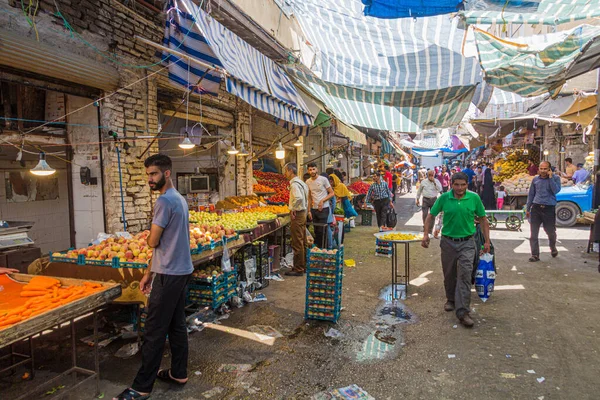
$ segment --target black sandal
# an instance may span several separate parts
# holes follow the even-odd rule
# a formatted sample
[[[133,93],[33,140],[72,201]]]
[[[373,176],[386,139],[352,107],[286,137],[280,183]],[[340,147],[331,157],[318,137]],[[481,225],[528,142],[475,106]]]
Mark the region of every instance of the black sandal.
[[[532,256],[529,258],[529,262],[535,262],[540,261],[539,257],[537,256]]]
[[[159,371],[157,374],[157,378],[170,383],[178,385],[184,385],[188,382],[180,382],[177,380],[171,377],[170,373],[170,369],[164,369]]]
[[[145,400],[150,398],[150,394],[144,395],[130,388],[126,388],[122,393],[118,395],[115,399],[120,400]]]

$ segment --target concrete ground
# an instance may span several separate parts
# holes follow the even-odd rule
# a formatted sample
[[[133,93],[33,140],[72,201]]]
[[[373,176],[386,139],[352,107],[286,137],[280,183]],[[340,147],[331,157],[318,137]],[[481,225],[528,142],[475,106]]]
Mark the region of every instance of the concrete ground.
[[[346,259],[355,259],[356,267],[345,269],[343,304],[345,308],[338,324],[304,320],[305,278],[287,276],[284,282],[273,282],[263,292],[269,300],[233,310],[229,318],[190,336],[189,383],[183,388],[175,388],[161,382],[156,384],[152,399],[307,399],[317,392],[357,384],[376,399],[598,399],[600,368],[600,331],[598,253],[585,254],[589,227],[559,229],[559,257],[551,259],[548,247],[542,248],[541,262],[529,263],[528,227],[526,223],[522,232],[511,232],[501,226],[492,232],[497,258],[496,292],[483,304],[474,292],[472,296],[472,315],[476,323],[473,329],[462,328],[453,314],[443,311],[444,297],[438,242],[434,240],[430,249],[422,249],[418,243],[411,245],[411,283],[408,298],[399,304],[411,319],[385,315],[385,301],[380,298],[380,291],[390,284],[390,259],[374,256],[374,227],[358,227],[345,237]],[[118,340],[101,351],[101,391],[105,398],[110,398],[130,384],[140,364],[140,355],[124,360],[115,357],[113,353],[126,342]],[[51,375],[69,360],[64,342],[65,335],[40,348],[38,380]],[[414,194],[398,197],[399,229],[419,231],[421,224],[420,212],[414,205]],[[8,398],[31,386],[16,379],[0,379],[0,397]],[[281,339],[260,338],[250,332],[254,325],[268,325],[282,334]],[[218,372],[221,364],[246,364],[243,372]],[[87,386],[70,398],[91,399],[94,395],[93,387]],[[90,362],[90,349],[80,344],[83,363]],[[324,333],[332,327],[344,335],[339,338],[326,337]],[[167,367],[170,361],[168,350],[163,361]]]

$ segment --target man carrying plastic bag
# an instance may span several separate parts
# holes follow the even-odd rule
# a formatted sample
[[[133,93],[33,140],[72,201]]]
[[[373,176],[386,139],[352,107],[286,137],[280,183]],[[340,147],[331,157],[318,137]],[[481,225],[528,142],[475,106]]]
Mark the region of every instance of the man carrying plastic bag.
[[[484,238],[484,253],[490,253],[489,225],[481,199],[474,193],[467,190],[468,178],[466,174],[459,172],[452,176],[451,183],[452,189],[439,197],[431,209],[425,223],[422,246],[428,249],[430,242],[429,235],[433,220],[437,215],[443,212],[443,218],[442,237],[440,242],[442,267],[444,275],[444,283],[447,301],[444,306],[445,311],[455,311],[462,325],[469,328],[473,326],[474,322],[470,316],[470,302],[472,281],[473,261],[479,249],[476,244],[474,236],[477,231],[473,219],[478,218]]]

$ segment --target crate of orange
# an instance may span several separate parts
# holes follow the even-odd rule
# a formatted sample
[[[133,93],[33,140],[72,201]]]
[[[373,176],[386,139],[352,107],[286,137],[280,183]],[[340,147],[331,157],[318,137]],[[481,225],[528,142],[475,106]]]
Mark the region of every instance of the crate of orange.
[[[4,288],[0,293],[0,348],[79,316],[83,315],[104,305],[121,295],[121,286],[117,283],[109,283],[66,278],[58,278],[20,274],[13,274],[9,276],[0,274],[0,286]]]

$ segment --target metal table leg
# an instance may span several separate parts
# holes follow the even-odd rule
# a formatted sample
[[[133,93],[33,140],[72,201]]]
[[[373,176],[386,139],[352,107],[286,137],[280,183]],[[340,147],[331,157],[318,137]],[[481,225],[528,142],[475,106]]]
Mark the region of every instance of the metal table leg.
[[[408,290],[410,267],[410,242],[404,242],[404,274],[399,274],[398,271],[399,267],[398,258],[398,242],[392,242],[392,299],[395,300],[401,298],[401,295],[398,295],[399,290],[398,288],[400,284],[404,284],[404,291],[407,296],[408,294]]]

